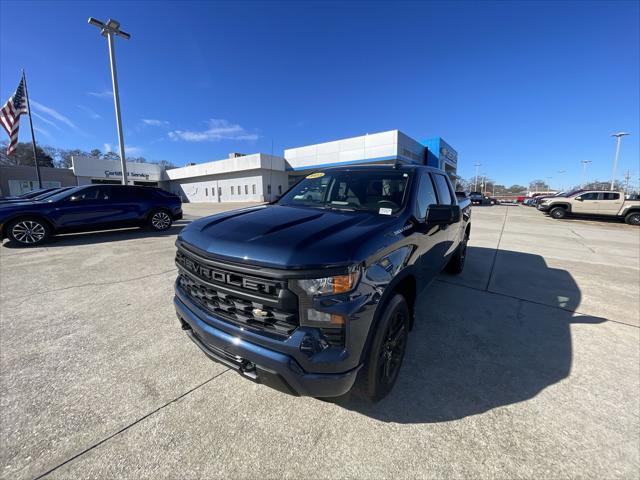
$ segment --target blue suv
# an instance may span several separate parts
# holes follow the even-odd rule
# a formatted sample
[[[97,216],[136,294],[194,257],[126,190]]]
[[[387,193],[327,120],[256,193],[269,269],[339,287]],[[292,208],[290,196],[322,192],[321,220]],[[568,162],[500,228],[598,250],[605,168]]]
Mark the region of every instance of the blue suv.
[[[139,226],[146,226],[156,231],[164,231],[171,227],[173,221],[182,218],[182,203],[180,197],[158,188],[137,186],[111,185],[90,185],[65,190],[41,200],[19,202],[0,205],[0,224],[1,238],[8,238],[11,243],[20,246],[33,246],[43,243],[51,234]]]

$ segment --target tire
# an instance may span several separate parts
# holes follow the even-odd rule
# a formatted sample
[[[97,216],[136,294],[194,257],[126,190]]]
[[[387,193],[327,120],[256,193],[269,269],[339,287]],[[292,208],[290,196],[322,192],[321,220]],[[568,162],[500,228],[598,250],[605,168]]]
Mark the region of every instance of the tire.
[[[171,226],[173,221],[170,213],[165,210],[154,210],[149,214],[148,221],[148,225],[151,230],[156,231],[164,231],[168,230]]]
[[[567,212],[565,208],[563,207],[555,207],[550,210],[549,214],[552,218],[557,219],[561,219],[566,217]]]
[[[631,212],[625,216],[625,223],[629,224],[630,225],[640,226],[640,212]]]
[[[22,217],[9,222],[6,228],[6,233],[10,243],[17,246],[26,247],[36,246],[41,244],[47,240],[51,233],[51,228],[46,222],[36,217]]]
[[[468,240],[468,236],[469,235],[465,234],[464,238],[447,264],[444,269],[447,273],[454,274],[459,274],[463,271],[466,258],[467,246]]]
[[[366,359],[356,381],[355,392],[359,397],[371,402],[377,402],[386,396],[392,389],[397,379],[405,353],[408,337],[410,315],[409,308],[404,297],[400,294],[395,294],[386,305],[377,325]]]

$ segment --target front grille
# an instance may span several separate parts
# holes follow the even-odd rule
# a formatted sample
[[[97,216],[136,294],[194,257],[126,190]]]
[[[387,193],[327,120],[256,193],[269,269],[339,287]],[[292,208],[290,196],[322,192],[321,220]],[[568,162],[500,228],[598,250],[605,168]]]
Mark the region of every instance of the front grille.
[[[216,317],[255,332],[281,338],[287,338],[299,326],[298,315],[297,297],[286,288],[286,282],[282,280],[259,277],[244,274],[219,265],[212,265],[198,257],[179,250],[176,256],[176,264],[179,269],[178,286],[191,300]]]

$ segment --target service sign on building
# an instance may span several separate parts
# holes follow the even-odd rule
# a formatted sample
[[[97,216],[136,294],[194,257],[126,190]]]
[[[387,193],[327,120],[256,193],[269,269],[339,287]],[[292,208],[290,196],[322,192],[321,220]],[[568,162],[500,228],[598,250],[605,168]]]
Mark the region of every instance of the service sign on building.
[[[78,185],[109,183],[120,183],[122,176],[121,165],[119,161],[105,160],[93,157],[72,157],[72,169],[78,180]],[[127,179],[129,184],[150,185],[157,185],[162,179],[163,168],[156,164],[127,162]]]

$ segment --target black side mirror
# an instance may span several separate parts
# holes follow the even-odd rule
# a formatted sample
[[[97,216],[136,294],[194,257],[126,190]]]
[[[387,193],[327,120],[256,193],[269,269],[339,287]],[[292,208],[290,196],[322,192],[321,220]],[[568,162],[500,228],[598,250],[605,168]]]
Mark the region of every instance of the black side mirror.
[[[451,223],[456,223],[460,221],[461,215],[461,210],[459,206],[457,205],[453,205],[455,206],[451,206],[452,212],[452,219]]]
[[[427,215],[425,220],[427,224],[434,225],[447,225],[459,221],[460,217],[460,208],[456,205],[430,205],[427,211]]]

